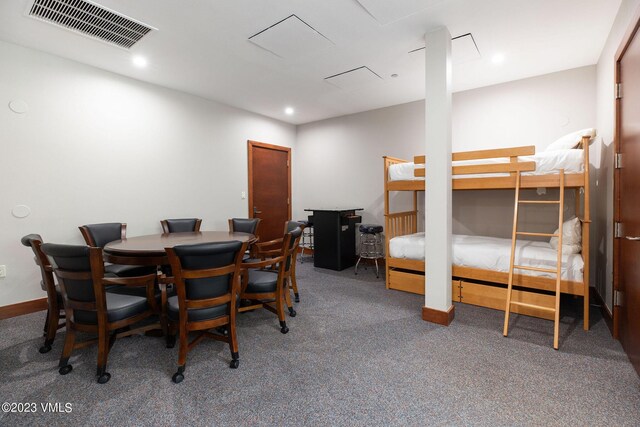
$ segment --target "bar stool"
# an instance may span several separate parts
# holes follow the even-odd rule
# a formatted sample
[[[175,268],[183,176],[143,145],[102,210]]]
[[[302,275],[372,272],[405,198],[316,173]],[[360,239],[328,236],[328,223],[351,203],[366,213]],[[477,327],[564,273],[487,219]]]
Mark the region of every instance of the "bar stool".
[[[360,245],[359,258],[355,266],[355,273],[357,276],[358,265],[362,259],[372,259],[375,261],[376,271],[376,277],[379,278],[378,258],[383,258],[381,236],[383,229],[382,225],[368,224],[362,224],[359,226],[360,236]]]
[[[303,263],[304,250],[308,249],[312,251],[314,250],[314,236],[313,219],[313,215],[309,215],[307,221],[302,220],[297,222],[304,224],[303,232],[300,243],[301,252],[300,253],[300,262]],[[313,252],[311,252],[311,256],[313,257]]]

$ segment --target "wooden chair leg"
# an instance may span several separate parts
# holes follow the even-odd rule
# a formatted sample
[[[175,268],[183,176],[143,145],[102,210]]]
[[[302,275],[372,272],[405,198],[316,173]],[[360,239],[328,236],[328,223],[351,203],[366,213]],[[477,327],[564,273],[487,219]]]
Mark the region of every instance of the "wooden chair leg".
[[[98,335],[98,347],[97,370],[98,383],[103,384],[109,381],[110,375],[106,370],[107,361],[109,350],[111,346],[111,338],[107,330],[100,328]]]
[[[300,302],[297,284],[296,275],[296,265],[295,261],[292,265],[291,278],[291,287],[293,290],[295,299],[294,299],[296,303]]]
[[[290,317],[295,317],[297,313],[296,312],[293,308],[292,304],[290,291],[289,288],[289,283],[288,279],[283,288],[285,301],[289,312]]]
[[[48,352],[51,350],[51,346],[55,338],[56,333],[58,328],[59,318],[59,311],[55,310],[47,309],[47,317],[45,323],[46,328],[45,333],[45,339],[44,346],[40,347],[39,352],[43,354]]]
[[[46,336],[47,332],[49,328],[49,320],[51,310],[48,307],[47,312],[45,319],[45,324],[43,330],[43,336]]]
[[[72,371],[72,365],[68,363],[69,359],[74,347],[76,331],[70,327],[70,323],[71,322],[67,321],[66,335],[65,340],[63,351],[59,363],[59,372],[61,375],[65,375]]]
[[[175,348],[177,329],[176,324],[172,322],[169,322],[167,327],[166,342],[166,348]]]
[[[280,325],[281,329],[281,333],[285,334],[288,333],[289,329],[286,324],[284,311],[285,297],[284,292],[288,293],[288,285],[284,284],[284,285],[278,287],[276,294],[276,307]]]
[[[235,321],[231,321],[228,327],[229,344],[231,350],[232,360],[230,363],[230,368],[234,369],[238,368],[239,364],[239,356],[237,336],[236,326]]]
[[[172,379],[174,383],[179,383],[183,381],[184,377],[184,373],[186,365],[186,358],[188,350],[188,332],[186,329],[186,325],[180,324],[179,327],[179,347],[178,368],[177,372],[173,375]]]
[[[161,293],[161,298],[160,317],[160,321],[162,332],[165,337],[168,337],[168,325],[169,323],[167,309],[167,301],[168,297],[165,283],[160,285]]]

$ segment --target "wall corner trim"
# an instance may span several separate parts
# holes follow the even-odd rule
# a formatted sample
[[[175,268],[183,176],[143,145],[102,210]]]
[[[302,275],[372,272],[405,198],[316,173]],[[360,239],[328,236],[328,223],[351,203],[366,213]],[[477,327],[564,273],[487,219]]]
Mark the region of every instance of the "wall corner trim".
[[[451,305],[448,310],[444,311],[437,310],[429,307],[423,306],[422,311],[422,319],[429,322],[434,323],[445,326],[449,326],[453,320],[455,315],[455,306]]]
[[[603,318],[613,338],[618,339],[616,331],[614,330],[613,313],[609,309],[606,304],[604,299],[598,290],[594,287],[589,287],[591,300],[596,302],[600,307],[600,311]]]

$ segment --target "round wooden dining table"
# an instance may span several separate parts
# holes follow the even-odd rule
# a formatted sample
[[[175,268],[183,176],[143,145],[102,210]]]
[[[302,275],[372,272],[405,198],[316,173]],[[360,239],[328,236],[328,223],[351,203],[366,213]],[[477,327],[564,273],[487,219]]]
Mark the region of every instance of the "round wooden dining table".
[[[158,234],[133,237],[114,241],[107,244],[103,247],[104,261],[115,264],[157,266],[169,264],[166,253],[165,248],[183,245],[229,241],[252,242],[256,241],[256,237],[252,234],[239,232],[217,231],[202,231],[198,232],[189,232]]]

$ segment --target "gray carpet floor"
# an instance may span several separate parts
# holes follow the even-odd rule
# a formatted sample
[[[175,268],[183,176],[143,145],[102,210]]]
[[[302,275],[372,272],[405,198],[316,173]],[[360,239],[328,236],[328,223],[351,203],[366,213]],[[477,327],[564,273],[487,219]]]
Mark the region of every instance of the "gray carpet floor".
[[[35,414],[0,413],[0,425],[448,425],[593,425],[640,426],[640,380],[617,341],[613,340],[596,307],[592,307],[592,330],[582,331],[579,300],[563,306],[560,351],[552,350],[553,326],[549,321],[514,315],[509,338],[501,336],[503,313],[489,309],[457,304],[454,323],[447,328],[421,321],[422,297],[385,289],[383,278],[376,280],[370,268],[354,277],[352,269],[341,272],[317,270],[308,262],[298,265],[298,279],[302,301],[296,305],[298,316],[287,320],[291,332],[281,335],[276,317],[262,309],[239,316],[240,367],[236,370],[229,369],[230,353],[225,344],[207,339],[189,354],[184,382],[177,385],[170,381],[177,364],[177,349],[166,349],[161,338],[138,336],[117,340],[109,357],[110,382],[100,386],[95,380],[96,347],[76,351],[72,357],[73,371],[65,377],[57,373],[57,359],[62,349],[63,333],[57,338],[50,354],[39,354],[44,313],[38,313],[0,321],[0,402],[71,403],[71,413],[44,413],[40,406]]]

